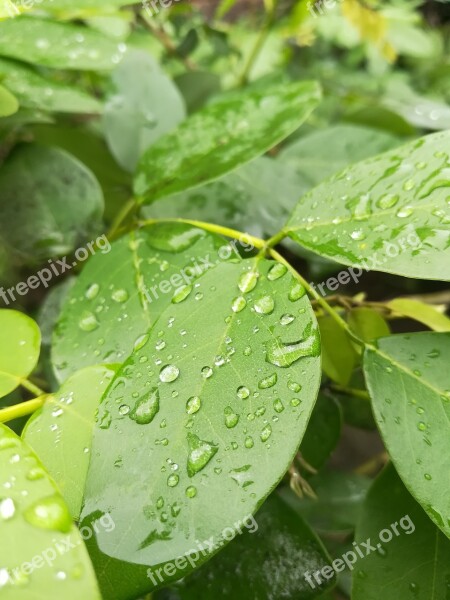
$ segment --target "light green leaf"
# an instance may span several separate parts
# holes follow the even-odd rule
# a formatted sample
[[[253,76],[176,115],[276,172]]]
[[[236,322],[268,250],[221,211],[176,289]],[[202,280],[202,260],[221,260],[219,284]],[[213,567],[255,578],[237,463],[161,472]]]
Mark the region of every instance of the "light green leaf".
[[[100,229],[103,210],[103,196],[100,186],[90,171],[74,157],[57,148],[47,148],[32,144],[19,147],[4,164],[0,172],[0,187],[2,191],[2,202],[0,206],[0,236],[17,255],[30,261],[39,260],[69,253],[81,243],[91,239]]]
[[[336,382],[344,386],[348,384],[357,361],[357,354],[353,345],[345,331],[329,316],[318,317],[318,320],[323,347],[322,354],[322,368],[326,375]]]
[[[78,520],[80,514],[86,476],[88,469],[95,414],[102,396],[115,373],[114,369],[100,366],[83,369],[67,380],[58,392],[48,397],[42,409],[29,420],[22,434],[25,441],[39,457],[51,477],[56,481],[74,520]]]
[[[163,310],[172,305],[172,299],[180,288],[194,284],[195,280],[206,270],[213,267],[225,257],[236,256],[222,237],[206,234],[203,230],[182,224],[160,224],[135,231],[113,243],[111,251],[106,254],[97,254],[89,260],[67,298],[57,325],[52,350],[52,359],[58,379],[62,381],[83,367],[99,364],[123,363],[132,352],[134,345],[142,343],[142,337],[155,323]]]
[[[386,600],[412,599],[417,600],[443,600],[448,594],[450,554],[450,541],[434,526],[408,492],[397,475],[391,464],[379,476],[369,491],[356,532],[356,541],[360,546],[370,538],[372,546],[381,545],[381,550],[373,552],[360,561],[354,572],[352,596],[353,600],[378,600],[382,597]],[[380,531],[387,540],[389,536],[384,530],[391,531],[392,541],[385,543],[380,542]]]
[[[212,180],[263,154],[298,128],[306,119],[317,105],[320,98],[320,87],[314,82],[302,82],[278,86],[260,91],[243,92],[205,108],[185,121],[172,133],[165,136],[145,153],[140,162],[135,179],[135,192],[146,202],[151,202],[161,197],[189,189]]]
[[[450,320],[446,315],[441,313],[434,307],[423,302],[411,299],[403,298],[399,298],[391,301],[386,305],[397,314],[417,321],[425,325],[434,331],[441,332],[450,332]]]
[[[66,84],[51,80],[48,76],[44,78],[30,68],[19,63],[4,59],[0,59],[0,77],[9,90],[18,98],[22,107],[31,108],[47,111],[95,114],[102,112],[102,104],[84,92]]]
[[[0,424],[0,480],[2,484],[2,496],[0,500],[0,535],[2,542],[0,549],[0,570],[1,594],[3,600],[17,600],[21,598],[45,598],[49,600],[77,600],[81,597],[91,600],[100,600],[100,596],[92,567],[82,539],[58,490],[36,457],[24,442],[5,426]]]
[[[353,332],[364,341],[368,342],[381,337],[385,337],[390,335],[390,329],[387,323],[380,313],[370,308],[364,307],[351,309],[348,316],[348,323]]]
[[[67,23],[61,23],[29,16],[19,16],[0,23],[0,55],[48,67],[60,69],[91,70],[110,70],[121,60],[126,49],[124,44],[117,44],[105,36],[84,26]]]
[[[307,189],[313,187],[353,163],[389,150],[400,145],[400,139],[394,136],[378,130],[354,125],[338,124],[307,135],[289,145],[279,154],[278,159],[293,168],[300,177]]]
[[[19,386],[22,380],[28,377],[35,367],[39,358],[41,337],[37,324],[29,317],[19,312],[12,310],[0,310],[0,397],[5,396]],[[1,290],[3,296],[5,290]]]
[[[254,519],[250,519],[242,529],[243,533],[239,535],[222,551],[203,567],[171,589],[171,600],[206,600],[216,597],[226,600],[247,600],[255,598],[277,599],[282,597],[303,600],[315,598],[324,590],[333,586],[335,582],[332,578],[321,589],[314,592],[304,577],[305,572],[320,570],[332,561],[307,523],[275,492],[270,496]],[[157,594],[156,600],[164,597]]]
[[[98,570],[104,595],[118,599],[130,597],[129,581],[133,581],[133,592],[136,596],[150,589],[147,567],[155,570],[191,552],[197,540],[213,539],[222,545],[226,542],[224,528],[236,529],[238,523],[255,511],[285,473],[300,443],[314,405],[320,381],[320,346],[317,325],[308,299],[282,265],[257,257],[237,263],[223,263],[205,273],[186,297],[165,309],[156,324],[118,372],[101,403],[93,442],[81,522],[87,526],[102,507],[108,507],[117,528],[106,536],[100,531],[90,547],[92,559]],[[192,565],[167,569],[164,578],[180,578],[192,570]],[[206,550],[196,565],[201,564],[212,552]]]
[[[19,107],[19,103],[16,97],[6,88],[2,85],[0,85],[0,117],[6,117],[14,114],[18,111]]]
[[[341,263],[363,268],[425,279],[450,279],[450,259],[448,200],[449,196],[449,157],[450,131],[427,136],[400,148],[352,166],[317,187],[303,197],[286,227],[287,233],[301,245],[321,255]]]
[[[164,135],[176,127],[185,117],[185,109],[182,97],[176,86],[162,70],[157,62],[147,53],[140,50],[127,54],[112,76],[116,93],[110,97],[105,107],[104,120],[105,135],[112,153],[120,165],[129,171],[133,171],[142,153]]]
[[[446,482],[441,475],[450,469],[449,439],[450,399],[450,374],[448,368],[450,356],[450,334],[426,332],[408,335],[398,335],[379,340],[376,347],[368,347],[365,355],[364,366],[368,388],[371,396],[375,417],[387,448],[400,476],[409,490],[431,518],[446,535],[450,537],[450,499]]]

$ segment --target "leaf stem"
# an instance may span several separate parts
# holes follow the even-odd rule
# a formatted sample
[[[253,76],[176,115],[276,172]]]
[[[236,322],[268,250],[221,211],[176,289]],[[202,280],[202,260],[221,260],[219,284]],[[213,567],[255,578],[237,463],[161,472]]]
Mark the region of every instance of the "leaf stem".
[[[117,237],[118,231],[122,224],[129,215],[131,213],[138,207],[138,203],[136,199],[132,197],[125,203],[121,210],[116,217],[107,235],[108,239],[112,239]]]
[[[370,401],[370,396],[368,392],[364,390],[353,388],[349,388],[337,384],[333,384],[330,388],[334,391],[351,395],[355,397],[363,400]]]
[[[5,423],[23,416],[26,416],[32,414],[42,407],[46,400],[49,395],[48,394],[44,394],[38,397],[16,405],[2,409],[0,409],[0,423]]]
[[[276,2],[270,2],[271,6],[267,7],[267,12],[266,17],[259,34],[252,49],[245,65],[243,71],[238,80],[238,87],[242,87],[248,83],[249,77],[256,61],[270,33],[273,24],[275,20],[275,7]]]
[[[41,389],[37,386],[27,379],[20,379],[20,384],[21,386],[37,396],[41,396],[46,394],[44,390]]]

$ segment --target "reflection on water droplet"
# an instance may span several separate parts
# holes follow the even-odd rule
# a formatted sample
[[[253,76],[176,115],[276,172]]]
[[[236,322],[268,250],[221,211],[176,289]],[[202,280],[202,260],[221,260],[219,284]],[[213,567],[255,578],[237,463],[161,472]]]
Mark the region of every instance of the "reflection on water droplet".
[[[246,399],[248,398],[250,394],[250,390],[246,387],[244,386],[242,386],[237,389],[237,393],[238,397],[242,399]]]
[[[305,339],[295,342],[289,343],[285,343],[278,337],[265,343],[266,353],[266,361],[276,366],[284,368],[288,367],[301,358],[319,356],[320,352],[320,339],[317,330],[310,327],[305,332]]]
[[[254,441],[252,437],[250,436],[248,436],[245,440],[244,444],[247,449],[249,449],[253,447],[254,445]]]
[[[206,366],[202,368],[201,373],[203,378],[208,379],[213,375],[213,371],[211,367]]]
[[[267,278],[268,280],[273,281],[274,281],[284,276],[287,271],[287,267],[281,263],[277,263],[271,267],[268,273]]]
[[[350,237],[354,240],[360,241],[365,239],[366,237],[366,236],[363,230],[356,230],[352,232],[351,231]]]
[[[284,314],[280,319],[280,323],[282,326],[286,326],[292,323],[295,319],[295,318],[293,315],[289,314]]]
[[[267,441],[270,437],[272,433],[272,429],[270,424],[269,424],[265,426],[261,432],[260,437],[262,442],[263,442]]]
[[[233,300],[231,308],[232,308],[233,312],[237,313],[242,311],[246,306],[247,302],[243,296],[238,296]]]
[[[387,194],[383,196],[377,201],[377,206],[381,209],[387,209],[392,208],[398,203],[400,199],[398,195],[392,194]]]
[[[149,334],[145,334],[137,338],[134,344],[134,349],[135,351],[139,351],[141,349],[145,346],[149,339]]]
[[[124,404],[119,407],[119,412],[121,415],[125,415],[129,413],[130,409],[130,407],[129,406]]]
[[[424,478],[429,481],[433,479],[432,478],[431,474],[426,473],[425,475],[424,473]]]
[[[413,213],[413,208],[409,206],[404,206],[406,207],[401,208],[396,214],[397,217],[401,218],[405,218],[410,217]]]
[[[96,298],[99,292],[100,288],[100,287],[97,283],[93,283],[87,290],[85,294],[86,299],[92,300]]]
[[[239,279],[238,284],[239,289],[243,293],[247,293],[253,290],[257,283],[258,277],[258,273],[253,271],[249,271],[242,274]]]
[[[173,473],[168,477],[167,481],[167,485],[170,487],[176,487],[179,482],[179,477],[177,474],[173,474]]]
[[[192,477],[204,468],[218,451],[218,446],[212,442],[208,442],[200,439],[196,434],[188,433],[188,438],[189,451],[187,463],[187,470],[189,477]]]
[[[306,294],[306,290],[304,286],[299,282],[294,280],[292,284],[289,292],[288,297],[290,301],[295,302],[301,299]]]
[[[118,303],[123,303],[127,301],[129,297],[129,296],[126,290],[122,289],[117,289],[119,290],[115,290],[112,294],[112,300]]]
[[[224,409],[225,419],[225,423],[226,427],[230,429],[235,427],[239,421],[240,416],[234,412],[232,408],[229,406]]]
[[[277,398],[279,399],[274,400],[274,404],[273,405],[275,412],[279,413],[283,412],[284,408],[284,406],[281,400],[281,399]]]
[[[136,403],[133,409],[129,414],[129,418],[136,422],[137,424],[144,425],[151,423],[158,412],[160,407],[159,400],[159,392],[157,388],[153,388],[142,396]]]
[[[301,400],[297,398],[293,398],[292,400],[291,398],[290,404],[294,407],[296,407],[300,405],[301,404]]]
[[[258,382],[258,388],[261,389],[267,389],[273,387],[277,382],[277,375],[278,374],[274,373],[268,377],[264,378]]]
[[[94,314],[90,313],[84,313],[82,317],[79,322],[79,328],[84,331],[89,332],[93,331],[98,328],[99,324]]]
[[[200,410],[201,406],[201,401],[199,397],[197,396],[191,396],[193,397],[189,398],[186,404],[186,412],[189,414],[194,414],[198,412]]]
[[[0,518],[3,520],[7,520],[11,519],[14,515],[16,510],[14,501],[10,498],[4,498],[0,500]]]
[[[194,498],[197,494],[197,490],[194,486],[190,486],[186,488],[185,495],[189,498]]]
[[[275,305],[274,299],[271,296],[267,295],[260,298],[255,302],[254,307],[256,312],[260,314],[266,314],[264,315],[270,314],[273,312]]]
[[[54,495],[37,501],[26,509],[23,514],[26,521],[32,525],[39,528],[58,531],[68,533],[72,527],[72,520],[69,512],[62,498],[58,495]]]
[[[192,291],[193,287],[192,285],[184,285],[175,291],[171,301],[172,303],[177,304],[182,302],[189,296]]]
[[[174,365],[168,365],[164,366],[161,370],[159,375],[160,381],[166,383],[170,383],[174,381],[178,378],[180,372],[178,368]]]

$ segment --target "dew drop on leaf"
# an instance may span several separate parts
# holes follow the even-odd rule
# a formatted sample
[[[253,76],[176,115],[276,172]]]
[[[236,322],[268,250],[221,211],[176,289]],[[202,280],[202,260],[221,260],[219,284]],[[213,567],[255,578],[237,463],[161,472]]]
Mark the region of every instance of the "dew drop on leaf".
[[[186,412],[189,414],[194,414],[198,412],[200,410],[201,406],[201,401],[199,397],[197,396],[191,396],[193,397],[189,398],[186,404]]]
[[[160,407],[159,400],[159,392],[157,388],[154,388],[142,396],[136,403],[133,409],[129,414],[129,418],[139,424],[143,425],[151,423],[158,412]]]
[[[189,451],[187,463],[187,470],[189,477],[192,477],[204,468],[210,461],[218,451],[218,446],[212,442],[204,441],[200,439],[197,435],[188,432],[188,441]]]
[[[277,280],[284,276],[287,271],[287,267],[281,263],[277,263],[271,267],[268,273],[267,278],[268,280],[273,281]]]
[[[277,375],[278,374],[274,373],[268,377],[264,378],[258,382],[258,388],[261,389],[267,389],[273,387],[277,382]]]
[[[37,501],[26,509],[23,514],[26,521],[37,528],[59,531],[66,533],[70,531],[72,527],[72,520],[69,512],[62,498],[58,495],[54,495]]]
[[[257,313],[266,315],[272,313],[274,309],[275,305],[274,299],[269,294],[260,298],[255,302],[254,307]]]
[[[180,371],[175,365],[170,364],[163,367],[160,372],[159,377],[161,382],[166,383],[170,383],[174,381],[178,378]]]

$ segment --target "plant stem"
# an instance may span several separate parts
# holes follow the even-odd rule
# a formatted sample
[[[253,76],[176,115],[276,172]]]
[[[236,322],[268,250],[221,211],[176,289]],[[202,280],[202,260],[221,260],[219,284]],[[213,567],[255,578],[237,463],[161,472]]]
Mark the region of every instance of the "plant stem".
[[[370,396],[367,391],[354,388],[349,388],[337,384],[333,384],[330,388],[334,391],[351,395],[355,397],[363,400],[370,401]]]
[[[182,62],[182,63],[188,71],[193,71],[197,70],[196,64],[188,58],[184,57],[179,54],[176,46],[163,28],[155,26],[151,21],[146,19],[145,17],[141,17],[141,21],[158,40],[164,47],[169,55],[173,57]]]
[[[107,235],[108,239],[114,239],[117,235],[120,227],[125,220],[138,206],[137,200],[133,197],[128,200],[116,217]]]
[[[23,416],[26,416],[32,414],[42,407],[46,400],[49,394],[43,394],[43,395],[28,401],[9,407],[0,410],[0,423],[5,423]]]
[[[259,34],[251,51],[238,82],[238,87],[241,87],[248,83],[249,77],[256,61],[269,35],[272,26],[275,20],[275,6],[272,6],[271,10],[267,13],[266,18]]]
[[[26,379],[20,379],[20,384],[21,386],[37,396],[41,396],[45,395],[45,391],[41,389],[30,381]]]
[[[337,311],[332,308],[321,295],[317,293],[314,289],[290,264],[280,253],[273,249],[268,249],[273,258],[287,267],[293,275],[307,290],[310,296],[312,296],[317,302],[349,336],[357,344],[364,347],[365,345],[363,341],[353,333],[347,323],[342,318]]]

